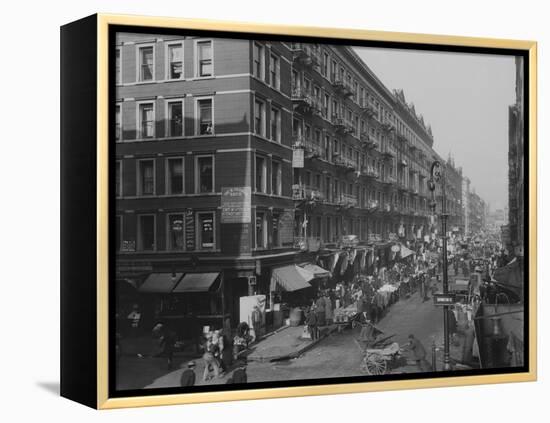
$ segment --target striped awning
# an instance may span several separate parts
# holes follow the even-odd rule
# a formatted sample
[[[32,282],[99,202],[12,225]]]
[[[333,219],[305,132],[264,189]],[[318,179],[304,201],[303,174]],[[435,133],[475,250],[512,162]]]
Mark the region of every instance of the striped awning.
[[[310,287],[312,286],[308,283],[316,276],[313,273],[296,265],[288,265],[273,269],[270,286],[270,290],[273,292],[280,290],[291,292]]]
[[[315,278],[329,277],[331,276],[331,272],[315,264],[311,263],[307,263],[300,265],[301,268],[313,273]]]

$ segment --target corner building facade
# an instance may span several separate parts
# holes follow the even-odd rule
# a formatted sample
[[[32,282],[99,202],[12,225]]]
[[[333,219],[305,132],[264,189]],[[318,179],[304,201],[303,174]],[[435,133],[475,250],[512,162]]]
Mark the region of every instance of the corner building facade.
[[[116,276],[122,280],[142,280],[156,274],[157,286],[173,283],[187,273],[209,275],[218,296],[199,301],[201,310],[186,310],[203,315],[206,323],[221,319],[234,326],[239,320],[239,297],[254,293],[271,295],[273,268],[306,261],[324,247],[336,247],[342,235],[355,235],[364,244],[399,238],[412,241],[430,233],[428,214],[430,194],[427,188],[429,168],[435,155],[431,130],[400,91],[390,92],[350,47],[228,39],[121,33],[116,41],[116,76],[115,133],[111,145],[115,145],[116,239]],[[192,283],[209,288],[203,277]]]

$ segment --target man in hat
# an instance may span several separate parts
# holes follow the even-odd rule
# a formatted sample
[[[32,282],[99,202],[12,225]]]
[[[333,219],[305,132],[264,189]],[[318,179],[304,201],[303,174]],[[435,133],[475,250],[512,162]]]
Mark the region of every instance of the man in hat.
[[[167,363],[168,369],[171,369],[173,360],[174,350],[176,339],[176,333],[168,327],[162,322],[158,322],[153,329],[153,336],[159,337],[159,343],[162,350],[156,357],[163,356],[167,358]]]
[[[236,369],[233,373],[232,377],[229,379],[227,383],[240,384],[248,383],[247,382],[247,378],[246,367],[247,365],[246,358],[242,358],[238,363],[238,367]]]
[[[194,370],[196,365],[194,361],[191,361],[187,363],[187,369],[184,370],[181,375],[180,380],[180,385],[181,387],[190,386],[194,386],[196,378],[195,372]]]
[[[411,333],[408,337],[409,341],[404,347],[412,351],[413,355],[413,359],[414,359],[417,365],[420,372],[427,372],[432,370],[431,365],[427,362],[426,357],[426,351],[424,347],[420,341]]]

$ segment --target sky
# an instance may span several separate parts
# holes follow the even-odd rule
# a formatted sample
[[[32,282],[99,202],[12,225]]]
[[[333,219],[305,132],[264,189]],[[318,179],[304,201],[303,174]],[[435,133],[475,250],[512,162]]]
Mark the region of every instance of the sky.
[[[470,179],[475,190],[490,206],[492,210],[507,206],[508,168],[508,106],[515,102],[515,65],[513,56],[419,51],[382,48],[354,48],[358,54],[378,77],[390,90],[403,88],[406,101],[414,103],[417,114],[422,114],[426,123],[431,125],[434,138],[434,149],[445,160],[451,152],[457,166],[462,166],[464,175]]]

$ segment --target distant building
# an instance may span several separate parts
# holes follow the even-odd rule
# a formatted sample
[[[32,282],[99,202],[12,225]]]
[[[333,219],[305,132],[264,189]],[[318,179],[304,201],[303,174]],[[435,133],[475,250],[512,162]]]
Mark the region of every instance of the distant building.
[[[508,155],[509,163],[509,187],[508,191],[509,197],[509,225],[510,241],[507,247],[510,253],[521,256],[523,255],[524,237],[524,176],[525,172],[524,165],[524,98],[523,87],[524,83],[523,64],[523,59],[518,57],[515,62],[516,72],[516,102],[509,107],[509,151]]]
[[[469,193],[468,205],[469,235],[476,234],[486,226],[486,204],[482,198],[474,192]]]

